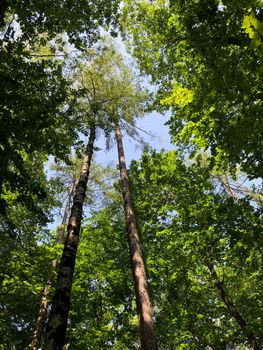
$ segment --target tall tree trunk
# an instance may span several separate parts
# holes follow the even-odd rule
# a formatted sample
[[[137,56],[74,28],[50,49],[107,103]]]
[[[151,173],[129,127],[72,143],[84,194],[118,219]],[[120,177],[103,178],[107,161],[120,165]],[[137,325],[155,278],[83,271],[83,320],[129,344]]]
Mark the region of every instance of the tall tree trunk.
[[[259,350],[261,349],[257,342],[255,335],[249,330],[245,321],[238,310],[232,299],[226,292],[223,286],[223,283],[219,278],[212,262],[210,260],[207,264],[208,269],[209,269],[214,280],[219,293],[224,303],[228,309],[230,313],[234,318],[246,336],[250,344],[254,350]]]
[[[46,319],[48,306],[48,298],[51,288],[51,284],[52,286],[50,275],[47,279],[46,285],[43,292],[41,297],[38,315],[36,321],[31,344],[31,350],[37,350],[39,346],[41,340],[44,323]],[[62,221],[58,228],[57,233],[56,240],[56,244],[60,244],[64,241],[64,237],[65,225],[67,221],[70,209],[71,200],[75,186],[75,177],[73,176],[71,185],[68,189],[67,199],[63,217]],[[57,266],[57,260],[52,260],[52,269],[55,269]]]
[[[67,236],[65,242],[64,248],[58,270],[56,290],[53,299],[50,315],[47,323],[43,350],[62,350],[64,343],[66,334],[68,315],[70,307],[70,301],[76,255],[79,239],[79,234],[86,191],[90,168],[91,160],[94,148],[95,134],[95,126],[91,126],[89,139],[83,160],[80,177],[77,185],[67,229]]]
[[[143,350],[158,350],[154,323],[153,319],[153,315],[148,289],[147,279],[141,249],[132,202],[129,181],[126,166],[121,132],[118,124],[115,129],[119,160],[120,170],[120,174],[122,183],[124,206],[125,215],[128,232],[128,239],[131,258],[132,269],[136,295],[137,311],[139,315],[140,327],[140,333],[141,345]]]

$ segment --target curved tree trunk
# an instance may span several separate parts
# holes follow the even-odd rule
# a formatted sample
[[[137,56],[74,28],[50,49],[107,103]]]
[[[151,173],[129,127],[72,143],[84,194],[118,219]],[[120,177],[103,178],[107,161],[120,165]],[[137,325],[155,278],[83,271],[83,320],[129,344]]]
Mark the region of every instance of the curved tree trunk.
[[[89,139],[83,160],[81,172],[79,180],[77,184],[67,231],[67,235],[58,271],[56,290],[53,299],[50,315],[47,323],[43,350],[62,350],[64,343],[66,334],[68,315],[70,307],[70,301],[75,261],[79,239],[79,234],[86,191],[94,145],[95,137],[95,126],[91,126]]]
[[[48,298],[50,291],[52,285],[50,275],[47,279],[46,285],[42,294],[38,314],[36,321],[31,344],[31,350],[37,350],[39,346],[41,340],[44,323],[46,319],[47,315],[48,303]],[[65,225],[67,221],[70,209],[71,200],[75,186],[75,177],[73,176],[71,185],[68,189],[67,201],[66,204],[62,221],[58,228],[57,233],[56,240],[56,244],[60,244],[64,241],[64,237]],[[57,266],[57,260],[52,260],[52,269],[55,269]]]
[[[131,260],[133,276],[135,287],[137,310],[139,315],[140,327],[140,333],[141,345],[143,350],[158,350],[157,344],[153,315],[148,289],[148,285],[142,254],[138,233],[136,225],[135,216],[132,204],[129,182],[126,165],[121,133],[119,126],[117,125],[115,129],[119,160],[120,170],[123,192],[124,207],[126,222],[128,230],[128,238]]]
[[[245,321],[238,310],[236,306],[231,298],[226,292],[223,287],[223,283],[219,278],[212,262],[207,262],[207,266],[210,271],[213,278],[215,282],[215,284],[222,299],[227,308],[228,308],[229,312],[234,318],[246,336],[251,346],[254,350],[259,350],[261,349],[257,342],[255,335],[249,330]]]

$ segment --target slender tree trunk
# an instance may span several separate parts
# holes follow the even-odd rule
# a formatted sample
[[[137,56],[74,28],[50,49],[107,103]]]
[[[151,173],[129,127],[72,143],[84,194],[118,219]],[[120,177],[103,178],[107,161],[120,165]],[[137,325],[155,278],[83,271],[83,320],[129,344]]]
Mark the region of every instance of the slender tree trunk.
[[[44,323],[46,319],[48,306],[48,298],[51,288],[51,284],[52,286],[50,275],[47,279],[46,285],[43,292],[41,297],[39,310],[32,339],[31,346],[31,350],[37,350],[39,346],[41,340]],[[62,221],[57,231],[56,244],[60,244],[64,241],[64,237],[65,225],[69,215],[70,207],[71,200],[75,186],[75,177],[73,176],[71,185],[68,189],[67,201],[66,204]],[[52,260],[52,269],[55,269],[57,266],[57,260]]]
[[[207,266],[210,271],[213,278],[215,282],[215,284],[222,299],[224,303],[228,309],[230,313],[234,318],[246,336],[250,344],[254,350],[259,350],[261,349],[257,342],[255,335],[249,330],[245,321],[238,310],[231,297],[227,294],[225,290],[224,291],[223,283],[219,278],[212,262],[207,262]]]
[[[123,192],[124,208],[128,233],[128,239],[131,258],[132,269],[135,288],[137,308],[140,324],[140,333],[141,345],[143,350],[158,350],[154,322],[153,319],[153,315],[148,289],[148,284],[142,254],[136,223],[135,216],[132,204],[129,181],[126,166],[121,132],[118,124],[115,129],[119,160],[120,170]]]
[[[225,291],[223,287],[223,282],[220,281],[217,274],[213,264],[210,261],[207,265],[215,281],[216,286],[220,294],[222,299],[227,307],[230,313],[235,319],[238,324],[241,328],[246,336],[250,344],[254,350],[259,350],[261,349],[257,342],[255,335],[248,329],[245,321],[242,317],[231,298]],[[224,180],[221,176],[220,179],[227,194],[228,192],[238,204],[242,204],[241,203],[237,193],[233,189],[230,185],[226,175]]]
[[[228,178],[225,174],[225,177],[221,176],[219,177],[222,184],[224,188],[225,192],[230,194],[236,202],[240,204],[240,202],[239,198],[237,194],[230,185],[228,179]]]
[[[67,229],[67,235],[58,271],[56,290],[53,299],[50,315],[47,324],[43,350],[62,350],[64,343],[66,334],[68,315],[70,307],[70,301],[75,261],[79,239],[79,234],[81,223],[83,208],[86,192],[87,184],[89,176],[90,166],[92,156],[94,147],[95,135],[95,126],[91,126],[88,144],[85,152],[80,177],[77,185]]]
[[[43,327],[45,322],[47,313],[48,305],[48,297],[51,287],[51,280],[49,276],[48,278],[44,290],[41,297],[39,310],[36,322],[32,340],[31,345],[31,349],[33,350],[37,350],[39,346],[39,344],[41,340]]]
[[[75,176],[73,174],[72,179],[72,181],[70,186],[68,189],[68,193],[67,200],[66,204],[62,221],[59,227],[58,227],[56,239],[56,243],[59,244],[63,243],[65,238],[65,228],[68,218],[70,210],[71,202],[73,193],[75,188],[76,182]]]

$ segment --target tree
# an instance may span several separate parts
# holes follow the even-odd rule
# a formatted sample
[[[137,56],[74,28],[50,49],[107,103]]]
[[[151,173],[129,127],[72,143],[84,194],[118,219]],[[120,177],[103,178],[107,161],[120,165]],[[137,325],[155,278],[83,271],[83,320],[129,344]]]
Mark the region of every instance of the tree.
[[[70,148],[78,139],[76,130],[71,128],[74,118],[68,109],[68,98],[70,93],[64,77],[66,62],[63,58],[68,42],[75,46],[75,50],[92,45],[99,38],[101,26],[114,31],[118,15],[118,1],[97,1],[93,3],[88,2],[73,4],[69,1],[27,1],[2,1],[0,15],[0,28],[1,32],[0,45],[0,68],[1,83],[0,118],[2,127],[0,133],[0,160],[2,164],[0,174],[0,213],[5,216],[8,203],[5,198],[9,192],[27,204],[35,194],[41,192],[41,188],[37,186],[36,180],[30,181],[30,172],[26,167],[26,158],[36,158],[39,152],[47,157],[51,155],[65,161],[70,152]]]
[[[140,328],[140,336],[142,349],[147,350],[157,350],[157,342],[153,317],[153,313],[148,289],[148,284],[141,246],[136,223],[135,214],[133,209],[131,193],[128,175],[126,165],[121,133],[118,123],[115,130],[118,151],[120,171],[124,205],[124,209],[128,233],[128,239],[130,251],[132,269],[135,288],[137,311],[139,316]]]
[[[72,146],[77,140],[76,130],[71,128],[73,118],[69,114],[69,110],[64,106],[67,102],[68,85],[62,75],[62,63],[50,61],[32,62],[22,59],[17,64],[17,57],[13,58],[8,52],[2,51],[3,63],[1,67],[1,82],[3,90],[0,103],[1,135],[0,157],[1,161],[0,186],[0,208],[2,216],[6,216],[9,203],[6,197],[9,193],[13,195],[18,203],[22,202],[29,208],[33,209],[36,204],[35,197],[39,199],[45,194],[38,182],[38,178],[32,176],[31,168],[34,164],[39,164],[40,159],[44,163],[49,155],[66,160]]]
[[[91,88],[87,95],[88,101],[97,107],[97,112],[99,117],[99,122],[103,116],[104,128],[106,135],[110,137],[110,133],[114,127],[119,155],[119,162],[121,170],[121,177],[123,184],[123,192],[125,212],[129,238],[130,253],[132,258],[132,267],[135,286],[138,313],[140,320],[140,336],[143,349],[157,349],[157,345],[155,337],[154,323],[151,309],[150,300],[147,289],[147,282],[138,235],[136,227],[135,218],[132,212],[131,194],[130,194],[120,130],[120,122],[134,126],[136,116],[142,116],[144,113],[146,98],[147,97],[137,84],[133,75],[123,62],[120,56],[111,48],[105,48],[104,54],[98,62],[98,68],[95,72],[88,69],[84,70],[81,81],[82,87],[87,90],[86,85],[88,81]],[[104,117],[105,110],[108,118]]]
[[[77,46],[91,44],[99,38],[99,31],[100,27],[108,27],[112,25],[112,30],[116,25],[119,1],[106,1],[86,2],[73,4],[69,1],[54,1],[40,2],[36,0],[30,2],[15,2],[7,0],[3,2],[0,15],[0,25],[4,30],[4,36],[3,41],[9,41],[12,46],[14,43],[14,34],[16,30],[13,25],[16,20],[21,31],[20,35],[16,40],[25,46],[28,42],[32,44],[39,40],[45,43],[49,40],[55,39],[57,35],[66,32],[69,37],[70,42],[76,44]]]
[[[31,350],[37,350],[41,340],[43,328],[44,328],[44,323],[46,319],[48,308],[48,302],[50,290],[51,290],[52,282],[51,276],[48,276],[47,281],[42,294],[40,302],[39,309],[36,321],[31,344]],[[72,200],[76,184],[75,176],[73,173],[70,185],[67,190],[67,195],[65,207],[63,217],[61,223],[57,229],[57,232],[55,240],[55,244],[62,244],[65,239],[64,234],[65,236],[65,226],[67,222],[70,210]],[[57,259],[53,260],[51,265],[52,269],[56,269],[58,264]]]
[[[210,347],[214,349],[220,349],[228,347],[250,346],[258,350],[262,345],[262,326],[260,292],[261,265],[262,256],[260,248],[261,242],[261,209],[250,204],[247,198],[240,199],[239,203],[235,202],[231,195],[221,194],[220,188],[214,181],[208,169],[197,162],[193,164],[187,162],[174,152],[157,152],[144,153],[141,161],[132,163],[130,174],[133,191],[135,207],[146,253],[146,265],[153,296],[153,305],[158,310],[155,314],[160,342],[165,350],[173,347],[195,349]]]
[[[43,284],[50,272],[49,267],[45,265],[47,260],[52,259],[52,255],[47,244],[37,244],[34,238],[29,238],[24,242],[20,242],[13,239],[5,242],[5,249],[1,249],[1,260],[3,264],[1,268],[1,316],[0,320],[1,324],[1,346],[5,349],[12,349],[22,350],[29,346],[32,336],[35,316],[38,310],[39,296],[43,289]],[[39,230],[40,235],[48,237],[47,233]]]
[[[262,177],[262,154],[261,150],[262,130],[261,116],[262,112],[261,55],[260,29],[262,25],[262,4],[259,0],[243,1],[224,1],[220,4],[216,1],[167,1],[126,1],[123,9],[122,26],[124,34],[128,37],[133,54],[137,59],[142,72],[151,76],[153,82],[159,86],[155,106],[161,110],[170,108],[173,114],[169,123],[172,140],[183,147],[189,146],[191,150],[207,149],[211,152],[212,166],[222,169],[235,168],[237,164],[252,178]]]
[[[46,227],[47,222],[39,219],[39,213],[30,211],[24,206],[23,202],[18,204],[12,204],[9,200],[8,216],[12,224],[5,225],[5,221],[1,221],[1,233],[3,240],[0,251],[1,259],[1,315],[0,319],[1,327],[1,343],[4,349],[9,349],[14,348],[22,350],[29,346],[31,335],[33,331],[35,316],[37,312],[39,297],[43,289],[43,286],[48,276],[53,277],[50,270],[50,264],[45,263],[54,259],[54,253],[50,246],[52,235]],[[56,200],[54,200],[54,195],[57,191],[56,183],[52,181],[48,184],[45,179],[41,178],[41,166],[39,166],[37,174],[38,180],[45,188],[47,196],[37,203],[38,211],[47,214],[50,222],[52,218],[50,209],[61,204]],[[31,167],[32,177],[34,174],[35,168]]]
[[[65,229],[69,215],[76,184],[76,180],[79,176],[79,172],[81,164],[80,159],[74,156],[71,161],[72,165],[68,165],[61,163],[51,165],[51,169],[54,173],[51,178],[57,181],[62,185],[57,194],[55,195],[61,197],[61,201],[64,205],[64,212],[61,214],[62,218],[61,224],[57,227],[53,245],[55,251],[58,244],[59,248],[64,242],[65,238]],[[109,166],[105,168],[93,162],[91,166],[93,174],[90,178],[88,188],[88,192],[85,199],[84,206],[89,206],[96,205],[96,199],[99,197],[102,202],[104,196],[110,197],[114,196],[113,192],[110,195],[106,185],[116,176],[116,171]],[[46,321],[49,301],[50,294],[52,286],[52,271],[48,277],[40,299],[40,303],[31,345],[32,349],[37,349],[41,341],[44,325]],[[57,270],[58,265],[57,256],[51,263],[51,270]],[[98,191],[102,192],[102,195],[98,195]]]
[[[91,216],[83,225],[82,239],[80,243],[72,292],[72,305],[69,317],[70,321],[66,341],[68,346],[77,350],[88,349],[139,349],[138,326],[135,301],[133,297],[133,290],[132,277],[130,273],[130,264],[128,247],[125,238],[126,230],[121,196],[117,187],[115,191],[119,194],[117,198],[99,211],[92,211]]]
[[[112,45],[104,45],[97,50],[91,51],[91,55],[92,61],[81,63],[76,73],[76,82],[75,87],[81,94],[77,100],[76,107],[76,115],[80,116],[78,123],[78,129],[82,131],[85,135],[90,130],[89,142],[82,168],[83,173],[77,185],[67,232],[67,236],[58,273],[58,277],[56,291],[53,299],[51,313],[47,324],[44,348],[45,350],[49,349],[62,348],[65,338],[70,302],[70,298],[77,248],[79,240],[79,233],[83,206],[87,184],[90,164],[95,136],[95,131],[96,127],[101,128],[108,139],[115,125],[116,113],[120,114],[124,119],[133,124],[133,119],[138,111],[141,111],[145,101],[145,93],[141,92],[138,87],[133,84],[132,75],[130,71],[125,65],[120,55],[114,50]]]
[[[56,290],[53,298],[51,310],[46,328],[44,347],[45,350],[52,349],[62,349],[66,335],[67,321],[70,305],[70,298],[74,269],[79,237],[82,215],[82,211],[85,198],[88,179],[89,177],[90,165],[94,147],[95,135],[95,125],[91,126],[89,139],[83,160],[80,176],[77,184],[70,216],[67,228],[67,236],[64,244],[64,248],[58,270]]]

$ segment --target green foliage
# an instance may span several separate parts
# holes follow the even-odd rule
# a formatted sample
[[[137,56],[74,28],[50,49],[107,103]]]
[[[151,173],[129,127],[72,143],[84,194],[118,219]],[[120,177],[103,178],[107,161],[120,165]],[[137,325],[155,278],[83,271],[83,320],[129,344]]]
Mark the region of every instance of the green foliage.
[[[72,294],[72,304],[67,341],[70,349],[108,349],[138,349],[137,340],[137,332],[135,301],[132,297],[132,283],[129,264],[129,256],[124,219],[120,201],[115,203],[98,212],[93,214],[84,227],[77,257],[77,263]]]
[[[141,87],[140,81],[135,73],[126,63],[124,59],[115,46],[113,42],[109,40],[101,41],[97,49],[91,50],[83,57],[78,66],[75,73],[75,82],[74,87],[78,94],[76,105],[76,112],[79,116],[79,120],[82,124],[82,132],[87,134],[87,124],[94,122],[97,128],[100,128],[105,134],[107,147],[109,147],[111,142],[111,135],[115,128],[116,121],[119,121],[128,133],[132,135],[137,133],[134,127],[136,117],[142,117],[144,114],[148,97],[147,91]]]
[[[60,64],[45,61],[29,63],[21,59],[18,66],[17,60],[2,52],[2,57],[5,61],[0,68],[2,91],[0,102],[0,118],[1,122],[0,139],[0,157],[1,163],[0,180],[1,211],[4,215],[9,199],[23,201],[29,208],[44,196],[44,191],[39,182],[38,176],[49,154],[65,159],[70,151],[70,147],[76,138],[76,134],[67,113],[61,113],[62,106],[65,102],[67,94],[67,84],[62,77],[62,68]]]
[[[86,47],[98,39],[101,27],[115,29],[118,13],[118,1],[98,1],[91,3],[86,1],[75,4],[70,1],[6,1],[1,2],[0,19],[1,34],[0,39],[0,85],[2,93],[0,100],[0,160],[1,164],[0,177],[0,213],[6,216],[6,209],[9,205],[9,200],[23,200],[29,209],[28,202],[34,202],[41,198],[41,194],[35,198],[35,194],[42,191],[41,185],[37,186],[37,179],[30,180],[31,165],[40,157],[47,158],[50,154],[56,158],[66,160],[72,146],[77,140],[77,127],[69,103],[69,81],[64,80],[66,61],[56,57],[58,51],[62,52],[69,43],[74,44],[76,48]]]
[[[89,44],[99,38],[99,27],[113,25],[113,30],[116,25],[119,1],[92,1],[94,2],[85,1],[74,3],[68,0],[66,1],[59,0],[59,1],[48,0],[44,1],[35,0],[27,1],[10,1],[6,0],[1,7],[0,20],[0,27],[6,25],[4,40],[12,41],[15,31],[11,23],[16,20],[22,33],[18,40],[22,42],[30,42],[38,40],[42,41],[42,45],[46,43],[48,39],[52,39],[56,38],[57,34],[67,33],[69,37],[70,42],[78,46],[85,44]],[[45,38],[40,36],[45,33]]]
[[[38,232],[39,237],[48,237],[47,232],[43,232],[35,226],[30,225],[24,239],[18,238],[15,239],[3,234],[3,239],[0,251],[1,259],[1,269],[0,273],[1,285],[1,299],[0,326],[1,346],[3,350],[15,349],[20,350],[27,348],[31,341],[41,293],[45,285],[47,278],[51,271],[51,264],[46,263],[54,259],[54,252],[50,251],[48,245],[37,243],[35,237],[35,233]],[[53,274],[53,282],[55,277]]]
[[[263,342],[262,300],[262,194],[239,185],[242,196],[237,202],[217,181],[227,179],[226,170],[234,174],[238,164],[252,178],[262,177],[262,60],[263,10],[261,0],[187,1],[135,1],[125,0],[122,9],[122,30],[143,73],[149,75],[158,88],[154,105],[161,111],[169,108],[173,114],[169,122],[172,139],[186,153],[196,154],[195,160],[187,161],[178,152],[144,153],[140,162],[133,162],[130,171],[134,200],[153,304],[160,349],[206,349],[249,348],[246,337],[237,325],[220,296],[208,267],[212,263],[225,290],[229,294],[261,346]],[[55,280],[50,262],[60,254],[61,246],[52,247],[53,234],[43,228],[51,218],[50,212],[63,198],[63,193],[68,186],[67,176],[47,181],[43,166],[51,154],[56,158],[58,171],[73,171],[69,156],[73,147],[81,151],[80,135],[88,135],[90,122],[103,130],[109,147],[114,124],[119,120],[129,134],[134,135],[135,118],[144,114],[150,97],[112,44],[101,42],[91,49],[89,45],[99,39],[101,27],[114,30],[118,16],[119,1],[74,2],[68,1],[7,1],[1,5],[0,97],[0,200],[2,244],[0,248],[1,260],[1,348],[6,349],[26,349],[30,343],[40,297],[48,276]],[[114,186],[111,178],[104,183],[106,173],[115,178],[115,171],[93,164],[94,184],[90,184],[89,205],[94,205],[94,196],[98,197],[106,207],[96,212],[91,212],[83,230],[77,261],[67,343],[68,349],[139,349],[138,322],[133,298],[128,247],[119,194],[110,189]],[[78,52],[78,63],[56,56],[64,53],[68,44],[74,49],[87,49],[85,56]],[[202,149],[209,150],[207,161],[198,155]]]
[[[247,344],[247,338],[241,331],[224,304],[214,284],[215,283],[207,267],[208,261],[213,263],[226,291],[233,299],[249,327],[259,339],[259,343],[263,342],[261,309],[262,310],[261,284],[262,272],[262,256],[260,247],[262,243],[262,212],[249,204],[247,199],[240,200],[239,204],[235,203],[232,197],[220,194],[216,185],[211,179],[209,171],[198,163],[191,165],[186,165],[179,155],[173,152],[152,153],[143,154],[141,161],[133,163],[130,171],[137,216],[147,260],[147,269],[153,296],[154,307],[160,345],[161,349],[181,348],[196,349],[211,347],[215,349],[224,349],[230,346],[238,347]]]
[[[23,240],[32,236],[32,241],[36,248],[32,254],[32,261],[27,254],[21,256],[21,268],[28,264],[30,268],[24,280],[28,288],[24,296],[32,293],[40,299],[41,289],[32,292],[33,287],[28,281],[29,275],[34,273],[37,266],[42,267],[37,255],[42,254],[37,249],[40,245],[51,254],[56,254],[56,247],[49,250],[44,243],[44,237],[32,234],[39,229],[38,225],[44,225],[49,214],[47,205],[54,206],[54,198],[62,202],[63,194],[68,188],[68,178],[76,174],[76,170],[79,166],[79,159],[71,160],[68,156],[71,146],[77,144],[77,151],[81,151],[81,142],[77,138],[87,135],[91,123],[103,129],[107,137],[114,129],[116,121],[120,119],[131,125],[129,131],[133,129],[134,119],[137,114],[143,113],[147,96],[140,88],[139,84],[121,57],[112,46],[101,44],[98,50],[89,50],[92,54],[81,58],[76,71],[68,73],[60,61],[44,60],[24,61],[24,69],[32,67],[37,69],[35,76],[28,73],[30,80],[32,77],[32,91],[26,86],[24,93],[26,99],[22,100],[22,88],[12,90],[7,96],[14,94],[13,100],[5,104],[6,115],[2,116],[9,123],[5,129],[6,139],[2,145],[3,157],[6,156],[6,168],[3,168],[2,197],[5,209],[4,216],[13,219],[13,234],[21,227]],[[126,286],[128,269],[117,270],[118,257],[124,256],[128,259],[127,248],[119,247],[123,252],[119,252],[117,244],[121,229],[115,233],[111,228],[112,222],[105,222],[105,230],[108,226],[108,236],[96,237],[91,236],[90,242],[83,242],[86,255],[91,254],[91,260],[99,256],[98,267],[104,253],[110,235],[117,234],[114,239],[115,245],[109,247],[110,262],[100,268],[105,269],[108,264],[107,276],[97,271],[97,275],[89,277],[91,267],[84,265],[89,275],[83,272],[75,284],[91,285],[91,299],[86,299],[78,294],[83,288],[77,289],[77,299],[74,303],[76,308],[82,311],[83,307],[78,301],[83,298],[88,307],[81,323],[78,311],[75,315],[73,308],[71,323],[75,328],[70,337],[73,349],[84,347],[83,344],[103,344],[110,347],[116,342],[116,347],[129,349],[138,347],[137,340],[133,340],[137,328],[134,301],[131,301]],[[87,202],[93,204],[96,189],[102,191],[101,199],[108,204],[120,197],[108,188],[113,184],[109,178],[104,185],[105,175],[115,176],[116,170],[93,165],[95,185],[91,184]],[[6,327],[8,331],[14,326],[15,340],[21,335],[21,347],[26,346],[32,332],[38,303],[28,313],[21,304],[22,300],[18,298],[16,306],[24,310],[25,316],[18,314],[18,318],[22,320],[18,326],[7,323]],[[54,194],[53,201],[49,198],[50,190],[43,171],[43,163],[49,155],[53,155],[58,163],[53,169],[63,175],[51,180],[57,190]],[[14,274],[17,278],[18,290],[23,286],[21,272],[14,266]],[[100,301],[104,296],[107,300],[102,314],[97,316],[96,312],[101,313]],[[42,187],[46,190],[45,195],[48,200],[41,202],[39,193]],[[38,207],[43,215],[42,221],[32,214]],[[6,341],[18,348],[10,335],[14,331],[9,331]],[[46,270],[50,270],[51,258],[46,253]],[[21,200],[21,218],[18,212],[13,210]],[[13,104],[21,101],[21,107],[12,112]],[[87,334],[84,330],[86,326],[86,319],[90,319],[90,327]],[[119,335],[124,327],[129,328],[122,339]],[[6,278],[5,285],[13,287],[9,282],[14,280]],[[19,159],[11,154],[11,145],[14,154],[19,154]],[[45,287],[46,276],[40,286]],[[10,176],[20,176],[18,181]],[[29,232],[24,229],[31,225]],[[25,85],[24,77],[20,84]],[[57,161],[63,159],[67,164]],[[120,284],[125,291],[119,290]],[[20,127],[15,129],[15,122]],[[39,275],[43,276],[44,268]],[[37,287],[38,282],[32,279]],[[8,308],[7,313],[9,318],[10,312]],[[101,245],[105,247],[101,252]],[[115,280],[117,275],[120,281]],[[99,228],[97,234],[101,235]],[[117,253],[116,259],[113,253]],[[97,320],[103,316],[103,320]],[[11,164],[12,155],[14,160]]]
[[[262,45],[262,42],[261,37],[263,34],[263,24],[257,19],[253,13],[244,16],[242,27],[249,36],[250,40],[251,38],[251,43],[250,47],[256,49]]]
[[[249,327],[262,343],[262,254],[262,221],[261,210],[252,206],[246,197],[235,203],[232,197],[223,192],[201,157],[194,162],[185,162],[177,152],[162,152],[158,155],[155,151],[143,154],[141,161],[133,162],[130,170],[136,214],[145,257],[150,290],[152,297],[160,349],[199,349],[209,347],[219,350],[229,347],[240,348],[248,346],[246,338],[229,313],[220,296],[206,263],[212,261],[227,293],[231,296]],[[69,326],[66,343],[67,349],[98,349],[102,348],[139,349],[136,308],[133,298],[128,247],[122,206],[120,199],[115,199],[102,210],[90,213],[90,217],[84,225],[79,248],[73,290]],[[30,241],[13,247],[10,240],[5,242],[3,254],[5,269],[3,281],[3,323],[5,347],[23,349],[29,343],[41,290],[49,270],[49,266],[46,261],[50,261],[58,251]],[[24,303],[24,298],[28,299],[31,309]],[[12,323],[11,315],[15,315],[16,323]],[[37,229],[32,226],[32,234]]]
[[[122,27],[124,34],[130,41],[130,47],[133,54],[137,59],[142,71],[151,76],[153,82],[159,86],[155,105],[165,105],[174,112],[169,122],[172,140],[183,147],[190,146],[190,150],[197,150],[201,147],[211,151],[212,165],[221,169],[234,168],[238,164],[253,178],[262,177],[262,46],[261,41],[262,5],[261,1],[224,1],[222,5],[215,1],[164,1],[125,1],[122,18]]]
[[[38,227],[45,227],[52,219],[51,210],[61,204],[55,196],[58,188],[57,182],[52,180],[47,181],[43,166],[43,158],[37,157],[34,159],[27,159],[19,164],[24,167],[19,172],[17,167],[12,167],[7,179],[3,184],[1,198],[2,196],[2,211],[0,217],[0,233],[15,238],[15,237],[24,238],[27,234],[27,232],[32,232],[32,228],[36,229],[35,235],[37,236]]]

